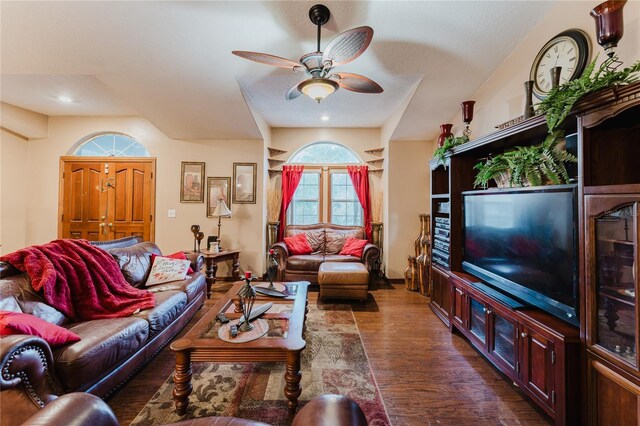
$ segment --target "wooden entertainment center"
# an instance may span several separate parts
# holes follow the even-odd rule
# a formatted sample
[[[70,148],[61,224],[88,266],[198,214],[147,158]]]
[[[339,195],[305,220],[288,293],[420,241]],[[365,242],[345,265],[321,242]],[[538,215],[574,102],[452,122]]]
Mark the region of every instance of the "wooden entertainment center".
[[[639,289],[640,265],[638,252],[640,203],[640,83],[604,90],[589,96],[578,103],[564,124],[565,135],[577,134],[577,169],[572,177],[577,185],[577,223],[578,303],[579,328],[535,307],[513,308],[513,297],[486,285],[478,278],[463,272],[463,192],[473,190],[475,175],[474,165],[487,156],[501,153],[511,148],[542,143],[547,133],[545,116],[535,116],[512,126],[456,147],[442,162],[431,160],[432,286],[430,308],[452,331],[456,330],[466,337],[472,345],[517,385],[559,425],[572,424],[607,425],[640,424],[640,320],[640,310],[636,294]]]

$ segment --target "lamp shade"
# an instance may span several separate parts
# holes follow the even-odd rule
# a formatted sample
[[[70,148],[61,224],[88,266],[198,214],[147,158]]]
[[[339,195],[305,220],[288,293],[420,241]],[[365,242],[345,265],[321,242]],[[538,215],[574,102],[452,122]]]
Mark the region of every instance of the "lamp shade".
[[[215,217],[227,217],[231,216],[231,212],[227,206],[224,200],[220,199],[217,206],[213,213],[214,218]]]
[[[335,81],[325,78],[312,78],[301,83],[298,88],[301,92],[310,97],[316,100],[318,103],[337,90],[339,86]]]

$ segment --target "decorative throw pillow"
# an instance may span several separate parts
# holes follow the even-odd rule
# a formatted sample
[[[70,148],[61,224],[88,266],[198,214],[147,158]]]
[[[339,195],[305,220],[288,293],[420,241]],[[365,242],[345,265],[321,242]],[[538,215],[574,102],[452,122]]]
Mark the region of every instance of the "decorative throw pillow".
[[[188,260],[185,253],[181,251],[172,254],[159,256],[154,253],[151,256],[151,263],[152,265],[155,261],[156,257],[162,257],[167,258],[184,260]],[[194,272],[194,271],[190,266],[187,272],[189,274],[195,273]]]
[[[352,237],[347,237],[347,238],[343,247],[339,254],[342,255],[349,255],[357,257],[362,257],[363,252],[364,248],[368,242],[367,240],[359,239]]]
[[[154,262],[146,282],[146,287],[184,279],[189,271],[190,261],[178,259],[173,259],[157,256]]]
[[[64,345],[68,343],[79,341],[80,337],[74,333],[62,327],[50,323],[32,315],[16,312],[0,311],[0,335],[26,334],[40,337],[49,343],[52,347]]]
[[[305,233],[301,233],[294,236],[284,238],[284,241],[291,255],[297,255],[308,254],[312,253],[312,248],[307,239]]]

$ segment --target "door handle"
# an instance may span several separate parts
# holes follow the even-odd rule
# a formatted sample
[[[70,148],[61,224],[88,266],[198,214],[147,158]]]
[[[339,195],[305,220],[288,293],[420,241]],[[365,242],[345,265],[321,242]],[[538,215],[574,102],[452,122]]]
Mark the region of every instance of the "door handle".
[[[527,337],[527,333],[523,332],[522,331],[521,336],[522,338],[526,338]]]
[[[113,223],[109,223],[108,225],[111,229],[113,227]]]

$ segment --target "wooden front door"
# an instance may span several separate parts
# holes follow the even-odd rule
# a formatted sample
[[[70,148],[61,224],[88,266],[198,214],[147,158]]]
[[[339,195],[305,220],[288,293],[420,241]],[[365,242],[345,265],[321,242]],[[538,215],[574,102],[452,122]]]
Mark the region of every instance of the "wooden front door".
[[[102,241],[137,235],[148,241],[154,241],[155,183],[155,159],[142,158],[84,157],[62,157],[60,163],[61,176],[60,181],[59,223],[58,234],[59,238],[81,238],[93,241]]]

